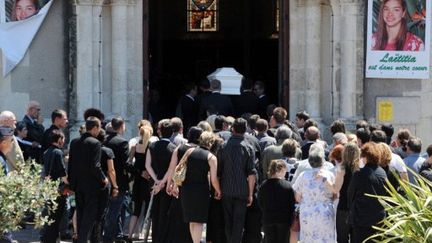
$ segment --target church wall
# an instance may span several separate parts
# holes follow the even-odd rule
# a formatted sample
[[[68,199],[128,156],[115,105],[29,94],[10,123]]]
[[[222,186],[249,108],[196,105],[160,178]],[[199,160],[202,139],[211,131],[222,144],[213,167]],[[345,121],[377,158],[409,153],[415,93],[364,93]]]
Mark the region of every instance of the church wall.
[[[397,104],[394,108],[395,118],[392,123],[395,128],[395,134],[400,127],[408,128],[423,140],[423,148],[432,143],[432,139],[429,135],[432,131],[432,111],[429,106],[432,102],[432,87],[431,80],[366,79],[364,70],[365,60],[366,1],[347,0],[314,1],[302,0],[290,0],[290,102],[289,113],[290,119],[294,120],[296,111],[307,110],[315,120],[319,121],[325,138],[329,140],[328,133],[325,128],[335,119],[343,119],[350,129],[354,129],[355,121],[359,119],[365,119],[373,123],[377,122],[376,112],[377,108],[376,101],[378,97],[393,97]],[[313,80],[308,80],[310,69],[311,54],[309,50],[314,47],[314,41],[320,41],[322,50],[317,54],[320,58],[319,66],[321,75],[317,78],[319,90],[314,90]],[[320,35],[311,35],[311,28],[315,28],[313,22],[320,21]],[[319,96],[319,107],[310,104],[314,102],[312,93]],[[412,117],[403,117],[413,108],[419,113]],[[315,17],[318,5],[320,8],[319,19]],[[418,100],[418,104],[410,105]]]

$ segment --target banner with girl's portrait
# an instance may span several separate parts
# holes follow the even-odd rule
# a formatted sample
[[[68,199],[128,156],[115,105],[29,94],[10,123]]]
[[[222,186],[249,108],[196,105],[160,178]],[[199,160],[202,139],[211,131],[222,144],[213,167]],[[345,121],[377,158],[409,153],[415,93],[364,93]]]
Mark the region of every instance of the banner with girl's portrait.
[[[47,14],[53,0],[0,0],[0,48],[3,54],[3,76],[7,76],[23,58]]]
[[[430,63],[430,48],[431,0],[368,0],[368,6],[367,33],[366,77],[369,78],[395,78],[418,79],[429,79]]]

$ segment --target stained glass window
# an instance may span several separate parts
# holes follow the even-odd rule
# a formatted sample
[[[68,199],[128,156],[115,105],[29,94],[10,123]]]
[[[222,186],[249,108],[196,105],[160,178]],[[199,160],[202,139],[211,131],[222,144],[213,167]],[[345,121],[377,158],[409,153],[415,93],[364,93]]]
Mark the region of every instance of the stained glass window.
[[[218,0],[187,0],[187,13],[188,25],[187,30],[193,32],[213,32],[218,30]]]

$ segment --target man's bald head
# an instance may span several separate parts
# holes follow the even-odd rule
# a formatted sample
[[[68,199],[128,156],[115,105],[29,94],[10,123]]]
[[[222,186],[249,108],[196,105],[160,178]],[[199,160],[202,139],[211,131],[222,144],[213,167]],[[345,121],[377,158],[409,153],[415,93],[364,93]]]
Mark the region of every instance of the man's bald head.
[[[27,116],[31,117],[33,119],[37,119],[39,115],[40,109],[41,109],[40,106],[39,102],[35,101],[30,101],[27,106]]]
[[[320,132],[318,128],[314,126],[310,126],[312,127],[308,127],[305,133],[305,138],[309,141],[316,141],[320,136]]]
[[[0,126],[5,126],[13,128],[15,128],[16,118],[13,112],[5,110],[7,111],[2,111],[0,114]]]

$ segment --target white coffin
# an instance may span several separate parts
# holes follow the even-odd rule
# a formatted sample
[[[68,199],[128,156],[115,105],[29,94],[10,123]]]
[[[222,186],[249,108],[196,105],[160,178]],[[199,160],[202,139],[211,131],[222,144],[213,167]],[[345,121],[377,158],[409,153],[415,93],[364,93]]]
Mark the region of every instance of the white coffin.
[[[211,81],[215,79],[219,80],[221,83],[221,94],[230,95],[240,95],[240,91],[241,81],[243,77],[243,75],[236,71],[234,68],[230,67],[221,67],[223,68],[219,68],[215,71],[207,76],[208,80]]]

